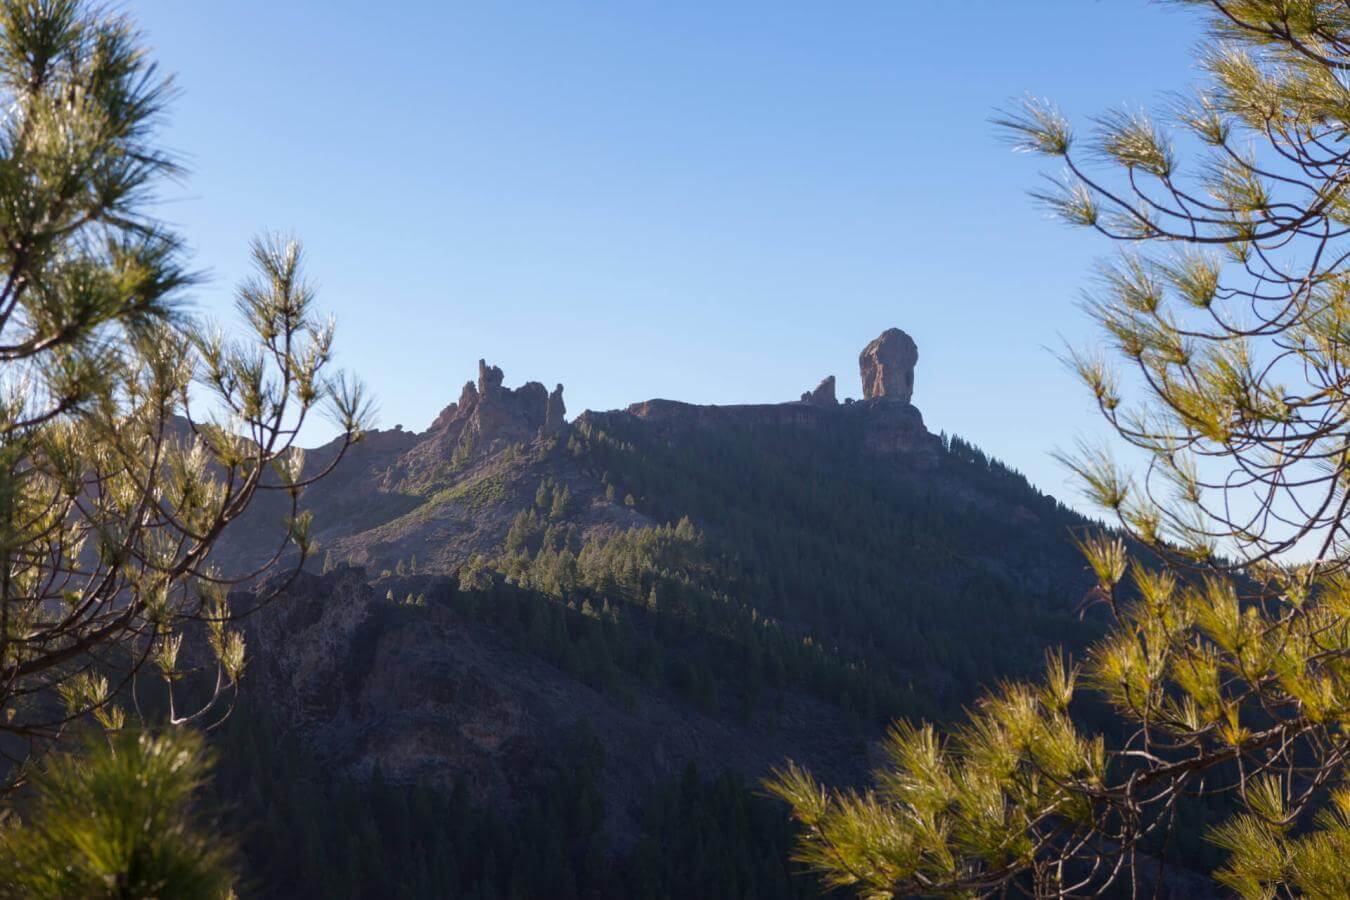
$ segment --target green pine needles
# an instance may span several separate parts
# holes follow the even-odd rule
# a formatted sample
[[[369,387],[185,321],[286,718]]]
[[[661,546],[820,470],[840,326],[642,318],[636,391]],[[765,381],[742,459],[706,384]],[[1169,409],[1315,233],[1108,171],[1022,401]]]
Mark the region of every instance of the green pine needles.
[[[1081,546],[1097,584],[1087,600],[1104,607],[1112,628],[1080,662],[1052,655],[1041,682],[1000,684],[944,735],[931,725],[897,725],[888,738],[889,757],[870,792],[832,791],[791,765],[768,783],[804,827],[797,856],[831,884],[865,897],[990,895],[1095,896],[1112,889],[1150,893],[1159,882],[1159,859],[1176,862],[1180,831],[1208,817],[1205,836],[1226,858],[1213,877],[1241,897],[1350,897],[1350,793],[1345,763],[1350,747],[1350,250],[1350,8],[1327,0],[1186,0],[1204,11],[1212,36],[1198,57],[1206,83],[1157,117],[1138,110],[1100,115],[1082,139],[1053,105],[1035,100],[996,120],[1017,149],[1055,159],[1065,170],[1036,196],[1067,224],[1093,229],[1123,247],[1101,270],[1083,305],[1105,335],[1101,352],[1069,352],[1070,367],[1084,381],[1125,450],[1084,449],[1063,458],[1118,531],[1085,539]],[[1085,726],[1082,711],[1105,703],[1119,724],[1103,732]]]
[[[0,897],[28,900],[35,898],[131,898],[172,897],[187,900],[224,900],[233,896],[233,847],[194,811],[193,798],[210,769],[210,757],[199,734],[188,729],[174,729],[159,735],[122,731],[107,739],[91,738],[79,754],[51,754],[32,784],[33,796],[21,819],[0,824]]]
[[[116,730],[139,705],[138,680],[148,675],[169,690],[169,720],[176,725],[200,719],[236,684],[245,664],[245,647],[229,597],[231,585],[258,572],[223,577],[210,563],[211,550],[227,527],[265,493],[282,499],[273,505],[286,533],[260,571],[282,559],[303,562],[313,547],[299,501],[305,487],[325,472],[306,466],[294,440],[308,418],[330,414],[346,434],[342,449],[359,439],[369,408],[360,388],[331,372],[333,327],[318,317],[296,243],[265,237],[251,247],[256,275],[238,288],[237,306],[243,327],[232,338],[187,314],[184,293],[198,279],[187,268],[182,238],[148,212],[158,186],[181,171],[157,143],[157,129],[173,92],[128,19],[81,0],[0,1],[0,340],[0,729],[22,753],[0,772],[0,789],[21,782],[27,759],[53,745],[73,723],[89,719]],[[204,704],[179,709],[172,696],[183,678],[201,669],[216,687]],[[207,650],[189,662],[180,649],[189,633]]]
[[[185,728],[204,719],[237,684],[247,660],[230,586],[281,561],[301,564],[313,548],[299,497],[323,471],[307,466],[293,442],[308,419],[326,412],[344,431],[343,449],[359,439],[370,408],[359,387],[331,372],[333,325],[319,319],[295,242],[264,237],[252,245],[255,274],[236,294],[242,326],[232,338],[188,314],[183,300],[198,277],[187,268],[183,239],[151,214],[156,189],[182,172],[156,138],[173,86],[147,56],[142,39],[124,15],[85,0],[3,0],[0,4],[0,359],[0,780],[0,793],[12,792],[38,772],[32,817],[0,833],[0,895],[32,897],[223,897],[229,889],[226,855],[194,825],[187,803],[205,768],[201,742]],[[221,533],[266,493],[286,533],[257,572],[223,577],[209,561]],[[44,758],[84,723],[108,733],[78,757]],[[143,708],[160,708],[167,693],[167,730],[158,737],[124,732]],[[193,675],[209,687],[191,708],[181,708],[180,684]]]

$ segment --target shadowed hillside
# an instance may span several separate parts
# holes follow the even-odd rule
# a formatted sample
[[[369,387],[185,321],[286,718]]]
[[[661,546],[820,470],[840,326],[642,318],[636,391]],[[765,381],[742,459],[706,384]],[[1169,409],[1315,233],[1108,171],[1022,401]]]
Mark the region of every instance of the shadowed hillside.
[[[949,717],[984,683],[1039,668],[1048,645],[1081,646],[1095,631],[1076,610],[1088,582],[1069,537],[1082,520],[968,443],[929,433],[909,397],[917,351],[904,333],[892,329],[863,351],[864,399],[837,403],[832,378],[794,403],[717,407],[655,400],[563,421],[562,388],[505,388],[500,370],[480,363],[480,375],[425,433],[375,432],[310,497],[322,563],[250,624],[255,691],[266,695],[276,718],[264,726],[290,733],[323,777],[359,790],[430,792],[512,819],[527,814],[554,770],[582,771],[598,806],[591,828],[602,854],[664,853],[648,843],[652,804],[690,771],[744,786],[791,757],[840,782],[862,782],[885,723],[902,716]],[[509,889],[509,872],[477,873],[468,880],[493,897]],[[594,887],[602,895],[641,895],[631,874]],[[772,830],[743,837],[749,856],[776,840]],[[579,733],[598,752],[578,770],[573,765]],[[235,540],[224,557],[242,566],[252,548]],[[577,879],[585,852],[556,862]],[[247,532],[251,540],[266,537],[265,511]],[[323,465],[322,448],[307,463]]]

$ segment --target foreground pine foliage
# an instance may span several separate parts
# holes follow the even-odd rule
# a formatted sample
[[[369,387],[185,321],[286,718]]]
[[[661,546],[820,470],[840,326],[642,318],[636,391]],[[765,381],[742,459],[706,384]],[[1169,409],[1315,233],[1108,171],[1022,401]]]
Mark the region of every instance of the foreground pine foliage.
[[[234,878],[228,844],[194,814],[192,801],[209,769],[210,759],[199,734],[187,729],[175,729],[159,735],[122,731],[109,740],[90,740],[79,754],[51,754],[33,784],[35,795],[21,822],[10,821],[0,828],[0,898],[138,898],[161,897],[214,900],[232,897]]]
[[[319,411],[333,415],[350,443],[359,438],[365,406],[359,391],[331,374],[332,326],[317,319],[296,244],[265,238],[252,247],[257,276],[237,291],[243,338],[234,339],[186,314],[183,293],[197,278],[186,267],[183,240],[149,212],[156,188],[180,169],[157,144],[157,128],[173,87],[147,57],[139,34],[125,17],[81,0],[0,1],[0,349],[0,754],[0,787],[20,784],[32,759],[56,743],[72,723],[92,717],[115,731],[139,705],[137,677],[147,671],[170,690],[195,667],[179,658],[185,635],[195,630],[214,658],[204,663],[217,688],[198,709],[169,708],[174,724],[199,718],[238,681],[246,649],[227,598],[230,585],[208,563],[213,544],[263,490],[289,497],[289,536],[264,569],[287,553],[303,561],[311,546],[298,497],[315,475],[302,477],[303,456],[293,447],[298,428]]]
[[[1134,110],[1100,116],[1083,150],[1068,120],[1047,102],[1031,101],[999,121],[1019,149],[1059,159],[1066,169],[1039,198],[1068,223],[1094,229],[1125,247],[1105,266],[1084,305],[1102,327],[1108,353],[1070,352],[1069,357],[1141,472],[1094,448],[1066,457],[1091,497],[1121,529],[1081,544],[1098,584],[1089,600],[1106,606],[1113,628],[1081,662],[1052,657],[1041,682],[999,685],[946,735],[928,725],[898,724],[889,737],[889,761],[869,793],[833,792],[791,765],[768,784],[805,827],[798,856],[832,884],[871,898],[911,895],[969,896],[1016,890],[1039,896],[1091,896],[1113,888],[1152,890],[1186,804],[1229,796],[1235,811],[1207,836],[1228,854],[1214,878],[1240,896],[1350,897],[1350,795],[1345,763],[1350,747],[1350,587],[1347,506],[1350,502],[1350,195],[1350,87],[1350,8],[1322,0],[1190,0],[1205,13],[1213,35],[1199,56],[1207,83],[1157,120]],[[1089,732],[1076,715],[1087,692],[1118,714],[1119,735]]]
[[[30,779],[36,794],[20,819],[8,809],[0,836],[0,895],[18,897],[224,897],[232,882],[222,840],[204,833],[188,810],[206,765],[201,740],[185,724],[202,718],[239,682],[246,651],[228,596],[231,584],[210,566],[211,547],[263,490],[289,498],[288,535],[259,573],[283,558],[302,563],[312,547],[298,498],[311,480],[293,441],[307,419],[325,409],[346,433],[344,447],[359,439],[366,408],[360,390],[331,375],[332,325],[318,321],[295,243],[264,238],[253,245],[256,276],[237,291],[244,336],[236,340],[185,313],[183,294],[198,278],[186,268],[183,240],[149,212],[158,186],[180,171],[155,138],[172,86],[149,59],[131,22],[105,5],[73,0],[0,1],[0,523],[0,791],[9,803]],[[167,729],[158,736],[125,731],[133,714],[167,705]],[[215,687],[188,710],[175,703],[176,687],[194,673]],[[88,724],[108,733],[72,756],[61,750],[67,733]],[[148,674],[158,689],[143,696],[142,676]],[[189,637],[201,651],[179,653]]]

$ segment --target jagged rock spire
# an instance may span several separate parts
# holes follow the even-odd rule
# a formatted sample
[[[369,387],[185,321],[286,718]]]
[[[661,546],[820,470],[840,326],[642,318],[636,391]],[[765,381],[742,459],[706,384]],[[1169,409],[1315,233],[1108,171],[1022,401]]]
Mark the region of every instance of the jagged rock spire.
[[[546,404],[544,421],[540,432],[547,435],[555,434],[563,429],[566,409],[563,399],[563,386],[560,382],[549,395]]]
[[[503,370],[496,366],[489,366],[481,358],[478,362],[478,384],[477,389],[480,396],[485,397],[495,393],[501,388],[504,378]]]
[[[539,434],[553,436],[565,428],[565,407],[562,396],[564,387],[559,383],[551,393],[540,382],[530,381],[517,388],[505,388],[503,369],[479,359],[477,380],[465,383],[458,401],[447,406],[432,424],[431,431],[450,435],[445,442],[448,452],[453,452],[466,442],[482,449],[496,442],[526,442]]]

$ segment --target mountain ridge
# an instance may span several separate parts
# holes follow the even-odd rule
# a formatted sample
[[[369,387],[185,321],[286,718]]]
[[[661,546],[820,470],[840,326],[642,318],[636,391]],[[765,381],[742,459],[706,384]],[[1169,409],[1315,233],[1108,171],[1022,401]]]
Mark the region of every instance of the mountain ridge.
[[[1076,613],[1090,582],[1068,537],[1086,521],[961,439],[929,432],[911,400],[917,351],[898,328],[869,345],[859,362],[869,397],[838,403],[828,381],[795,402],[715,406],[656,399],[564,420],[561,384],[550,392],[538,381],[507,389],[500,368],[486,364],[425,432],[373,431],[329,477],[303,495],[321,551],[284,597],[247,621],[253,685],[279,723],[320,759],[328,778],[446,792],[463,783],[476,803],[506,811],[526,808],[574,734],[590,734],[604,759],[585,768],[603,805],[602,829],[611,853],[627,853],[643,830],[645,803],[690,766],[711,777],[726,772],[750,785],[790,757],[840,784],[863,784],[886,724],[901,716],[949,717],[994,679],[1035,671],[1047,646],[1082,647],[1098,627]],[[243,567],[281,511],[260,506],[221,547],[223,559]],[[327,464],[321,447],[307,455],[307,472]]]

